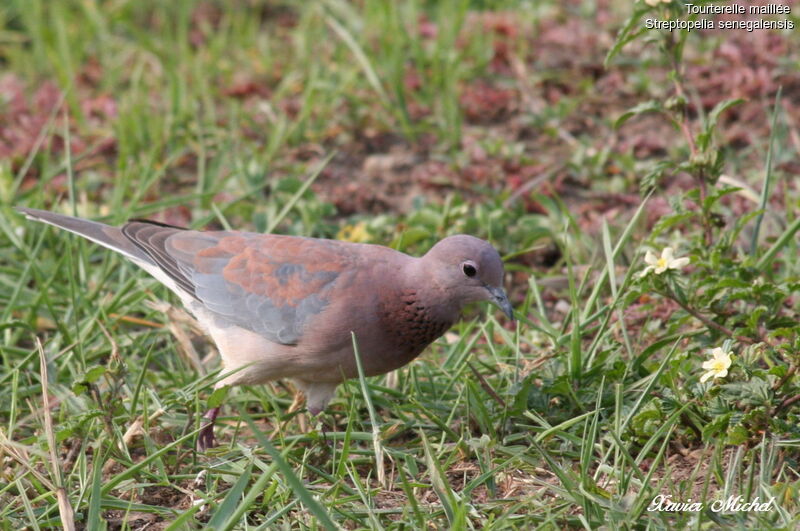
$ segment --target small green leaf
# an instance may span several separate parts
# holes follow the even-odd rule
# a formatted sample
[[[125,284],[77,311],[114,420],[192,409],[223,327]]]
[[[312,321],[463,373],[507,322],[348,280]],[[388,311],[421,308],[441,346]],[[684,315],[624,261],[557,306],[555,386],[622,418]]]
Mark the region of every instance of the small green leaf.
[[[640,8],[634,11],[618,34],[614,43],[607,54],[603,65],[607,67],[612,59],[620,52],[625,45],[638,37],[648,31],[640,21],[641,16],[646,12],[650,10],[649,6],[642,4]]]
[[[704,152],[710,149],[713,143],[713,138],[717,123],[721,114],[728,109],[743,102],[742,98],[725,100],[719,103],[712,109],[704,123],[703,129],[697,138],[697,145],[700,151]]]
[[[661,102],[657,100],[650,100],[652,101],[643,102],[630,109],[621,115],[615,122],[613,126],[616,130],[628,120],[634,116],[649,112],[663,112],[664,110]]]
[[[60,443],[73,436],[74,429],[70,427],[58,430],[56,434],[56,441]]]
[[[86,370],[81,381],[84,383],[94,383],[101,377],[106,373],[106,368],[102,366],[95,366]]]
[[[720,115],[726,110],[736,105],[742,104],[745,100],[741,98],[737,98],[735,99],[730,99],[722,101],[715,106],[709,114],[707,121],[706,120],[707,126],[705,127],[713,129],[715,127]]]
[[[727,414],[720,415],[715,418],[705,426],[702,428],[702,439],[707,442],[715,437],[724,430],[726,430],[729,424],[731,415],[730,413],[725,413]]]
[[[674,164],[668,160],[662,160],[654,164],[642,178],[640,182],[640,194],[644,196],[653,191],[658,185],[663,176],[664,172],[673,168],[674,168]]]
[[[207,400],[207,405],[209,409],[212,409],[220,406],[224,401],[227,396],[229,388],[230,387],[226,386],[214,390]]]
[[[418,227],[412,227],[402,232],[390,245],[393,249],[397,249],[401,250],[413,245],[432,236],[431,232],[425,229]]]
[[[749,435],[748,431],[745,427],[741,425],[730,427],[727,431],[726,444],[731,445],[737,445],[742,444],[748,440]]]

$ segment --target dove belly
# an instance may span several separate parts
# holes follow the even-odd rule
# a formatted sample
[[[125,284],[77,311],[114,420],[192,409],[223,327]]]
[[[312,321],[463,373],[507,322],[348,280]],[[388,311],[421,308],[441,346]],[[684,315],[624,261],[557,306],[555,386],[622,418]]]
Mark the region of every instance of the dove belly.
[[[259,334],[235,325],[222,326],[218,319],[209,319],[198,316],[198,320],[204,325],[219,351],[224,369],[223,373],[224,377],[217,385],[254,385],[288,377],[295,377],[308,369],[309,360],[304,358],[296,346],[276,343]]]

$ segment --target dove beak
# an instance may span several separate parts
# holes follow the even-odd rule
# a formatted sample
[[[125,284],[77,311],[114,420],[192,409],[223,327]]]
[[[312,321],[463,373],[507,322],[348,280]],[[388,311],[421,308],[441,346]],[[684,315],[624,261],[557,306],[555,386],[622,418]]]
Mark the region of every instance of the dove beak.
[[[513,309],[504,290],[501,287],[487,286],[486,287],[491,296],[490,301],[499,307],[508,317],[513,323],[514,319]]]

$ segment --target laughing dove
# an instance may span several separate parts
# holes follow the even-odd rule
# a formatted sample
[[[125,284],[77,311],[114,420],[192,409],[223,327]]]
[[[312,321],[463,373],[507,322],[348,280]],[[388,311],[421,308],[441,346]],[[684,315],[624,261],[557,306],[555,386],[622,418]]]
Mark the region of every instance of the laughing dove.
[[[420,259],[383,246],[322,239],[231,231],[193,231],[149,221],[133,220],[119,228],[46,211],[19,208],[28,218],[65,229],[124,255],[175,292],[216,343],[227,375],[215,386],[259,384],[282,378],[293,378],[306,395],[308,410],[315,415],[325,408],[339,383],[358,374],[351,333],[355,334],[364,373],[368,376],[382,374],[406,365],[453,325],[465,303],[491,301],[513,320],[513,310],[502,287],[503,265],[498,252],[486,241],[467,235],[450,236],[438,242]],[[197,445],[202,449],[214,445],[213,426],[219,407],[207,411]]]

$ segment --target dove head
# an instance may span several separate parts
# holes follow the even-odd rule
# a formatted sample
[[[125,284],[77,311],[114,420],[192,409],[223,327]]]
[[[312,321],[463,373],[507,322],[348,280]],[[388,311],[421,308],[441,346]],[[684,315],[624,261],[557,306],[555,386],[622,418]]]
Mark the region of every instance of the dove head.
[[[471,302],[490,301],[499,307],[513,321],[513,310],[502,286],[503,276],[503,263],[496,249],[486,241],[467,235],[454,235],[437,242],[421,260],[422,269],[446,295],[460,307]]]

